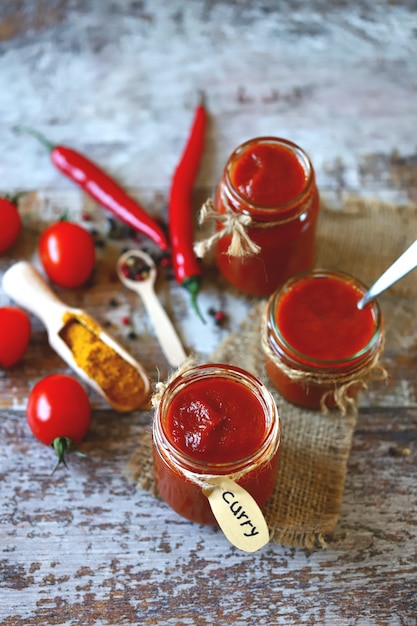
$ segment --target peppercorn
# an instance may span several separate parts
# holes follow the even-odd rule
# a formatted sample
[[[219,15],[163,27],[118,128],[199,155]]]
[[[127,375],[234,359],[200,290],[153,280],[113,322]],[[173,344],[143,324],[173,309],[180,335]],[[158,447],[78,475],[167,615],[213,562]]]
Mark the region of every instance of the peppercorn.
[[[226,320],[226,313],[220,310],[215,313],[214,317],[216,325],[220,326],[224,325],[223,324]]]
[[[222,326],[225,322],[227,318],[227,316],[225,312],[221,310],[217,310],[213,307],[208,308],[208,313],[212,318],[213,316],[216,325],[218,326]]]
[[[161,257],[160,262],[161,267],[170,268],[172,267],[172,260],[170,257],[170,256],[165,255]]]
[[[138,281],[142,281],[148,278],[151,268],[141,259],[133,255],[128,257],[125,263],[122,264],[121,269],[122,274],[127,278],[131,280]]]

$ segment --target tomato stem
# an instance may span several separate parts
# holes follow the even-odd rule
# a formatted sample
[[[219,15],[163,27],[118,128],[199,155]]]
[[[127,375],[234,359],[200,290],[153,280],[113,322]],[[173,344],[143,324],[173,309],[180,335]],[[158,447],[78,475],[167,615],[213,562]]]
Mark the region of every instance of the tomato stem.
[[[18,125],[13,128],[16,132],[22,132],[30,134],[39,140],[48,150],[52,151],[55,147],[55,145],[47,139],[38,131],[27,126],[22,125]]]
[[[197,296],[199,291],[201,281],[199,276],[191,276],[182,281],[182,286],[190,293],[191,297],[191,302],[192,306],[203,323],[207,323],[203,317],[199,308],[197,300]]]
[[[52,473],[53,474],[62,463],[66,468],[67,466],[65,455],[69,453],[74,454],[78,456],[85,456],[85,454],[75,449],[73,442],[70,438],[66,437],[56,437],[50,445],[56,452],[58,457],[58,461]]]

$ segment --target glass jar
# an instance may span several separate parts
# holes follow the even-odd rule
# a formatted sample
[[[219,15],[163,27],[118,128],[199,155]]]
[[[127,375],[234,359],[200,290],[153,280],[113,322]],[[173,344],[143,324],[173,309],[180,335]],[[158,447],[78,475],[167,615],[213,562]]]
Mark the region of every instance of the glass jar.
[[[153,423],[153,453],[155,482],[160,495],[170,507],[183,517],[198,523],[217,524],[202,488],[212,476],[227,476],[247,490],[261,507],[272,493],[276,481],[280,435],[280,422],[276,405],[270,392],[255,376],[239,368],[221,364],[209,364],[192,367],[179,375],[165,387],[156,406]]]
[[[383,318],[378,304],[375,300],[359,311],[357,304],[367,289],[361,282],[347,274],[317,269],[294,277],[270,297],[266,310],[262,331],[262,344],[265,356],[266,370],[270,380],[283,397],[294,404],[311,409],[338,407],[344,412],[355,400],[358,391],[366,386],[366,381],[372,378],[385,378],[385,372],[377,363],[383,350],[384,336]]]
[[[241,256],[230,249],[233,231],[226,229],[216,245],[216,264],[228,282],[243,292],[261,297],[270,295],[292,275],[312,268],[314,263],[316,223],[319,211],[319,196],[315,180],[315,174],[309,158],[301,148],[288,140],[272,137],[260,137],[248,141],[239,146],[230,156],[216,192],[215,209],[218,214],[250,216],[250,224],[244,226],[247,236],[258,247],[256,252]],[[217,222],[217,231],[224,230],[224,223],[220,218]]]

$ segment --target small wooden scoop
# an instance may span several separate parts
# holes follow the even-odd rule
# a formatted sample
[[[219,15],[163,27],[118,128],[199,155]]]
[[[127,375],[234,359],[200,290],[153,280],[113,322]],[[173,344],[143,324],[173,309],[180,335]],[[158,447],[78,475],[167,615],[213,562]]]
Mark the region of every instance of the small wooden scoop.
[[[187,356],[184,350],[174,327],[170,319],[161,304],[154,290],[157,273],[157,269],[153,260],[149,255],[140,250],[133,249],[124,253],[119,259],[117,263],[117,273],[122,283],[128,288],[136,292],[142,299],[153,324],[155,332],[165,356],[172,367],[178,367],[186,360]],[[146,269],[139,280],[134,279],[126,275],[123,270],[128,267],[130,261],[137,262]]]
[[[41,320],[47,329],[49,344],[57,353],[78,375],[82,379],[105,399],[117,411],[126,412],[147,404],[150,392],[150,381],[143,367],[93,319],[83,310],[67,306],[59,299],[33,265],[21,260],[8,269],[4,275],[2,284],[5,292],[19,305],[31,312]],[[90,374],[77,362],[75,354],[71,349],[70,344],[65,338],[70,324],[80,324],[87,329],[87,339],[94,343],[96,351],[102,348],[107,358],[98,361],[95,366],[89,360],[88,367]],[[96,378],[106,382],[99,384],[95,378],[94,371],[101,375]]]

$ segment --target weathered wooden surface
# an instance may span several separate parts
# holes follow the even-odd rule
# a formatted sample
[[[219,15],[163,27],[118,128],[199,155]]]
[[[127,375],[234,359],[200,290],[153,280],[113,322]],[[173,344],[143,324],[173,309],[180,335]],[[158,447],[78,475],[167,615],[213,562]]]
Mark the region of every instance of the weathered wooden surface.
[[[21,202],[25,229],[18,245],[0,259],[0,272],[21,257],[36,261],[36,240],[43,227],[66,208],[75,218],[88,208],[99,231],[106,229],[104,215],[53,168],[43,148],[30,137],[14,135],[12,125],[26,123],[37,127],[54,141],[67,143],[85,152],[109,170],[155,214],[165,216],[167,188],[188,129],[198,88],[205,89],[211,117],[206,154],[197,182],[196,204],[213,190],[228,153],[243,140],[258,134],[284,135],[307,149],[315,166],[322,195],[334,206],[348,192],[403,203],[417,201],[415,33],[417,29],[416,7],[410,2],[308,3],[198,1],[191,3],[153,1],[126,3],[45,1],[6,3],[0,7],[0,121],[1,133],[0,184],[4,191],[25,190],[33,193]],[[244,555],[227,544],[219,532],[185,522],[149,494],[136,489],[125,475],[126,465],[150,413],[117,416],[92,395],[95,419],[84,446],[87,459],[71,459],[70,468],[52,475],[53,453],[35,441],[26,426],[24,409],[31,384],[44,374],[67,369],[48,346],[44,327],[33,317],[31,345],[21,364],[0,376],[1,508],[0,622],[8,626],[152,624],[169,625],[327,624],[340,626],[415,625],[417,606],[417,325],[411,314],[416,300],[403,303],[400,328],[387,327],[386,363],[391,375],[387,387],[373,386],[363,398],[353,445],[340,521],[325,551],[304,551],[272,545],[254,555]],[[110,319],[113,331],[156,377],[169,371],[138,299],[114,280],[114,264],[121,242],[112,241],[99,251],[98,276],[89,289],[58,293],[69,305],[86,306],[100,320]],[[230,320],[223,329],[208,323],[205,329],[189,311],[187,294],[162,275],[158,291],[186,346],[205,358],[243,318],[252,301],[228,289],[209,266],[200,304],[205,312],[211,305],[227,310]],[[130,314],[141,341],[130,342],[120,319]],[[389,322],[396,311],[395,297],[381,299]],[[110,310],[107,302],[116,294],[120,306]],[[0,306],[9,301],[0,291]]]

